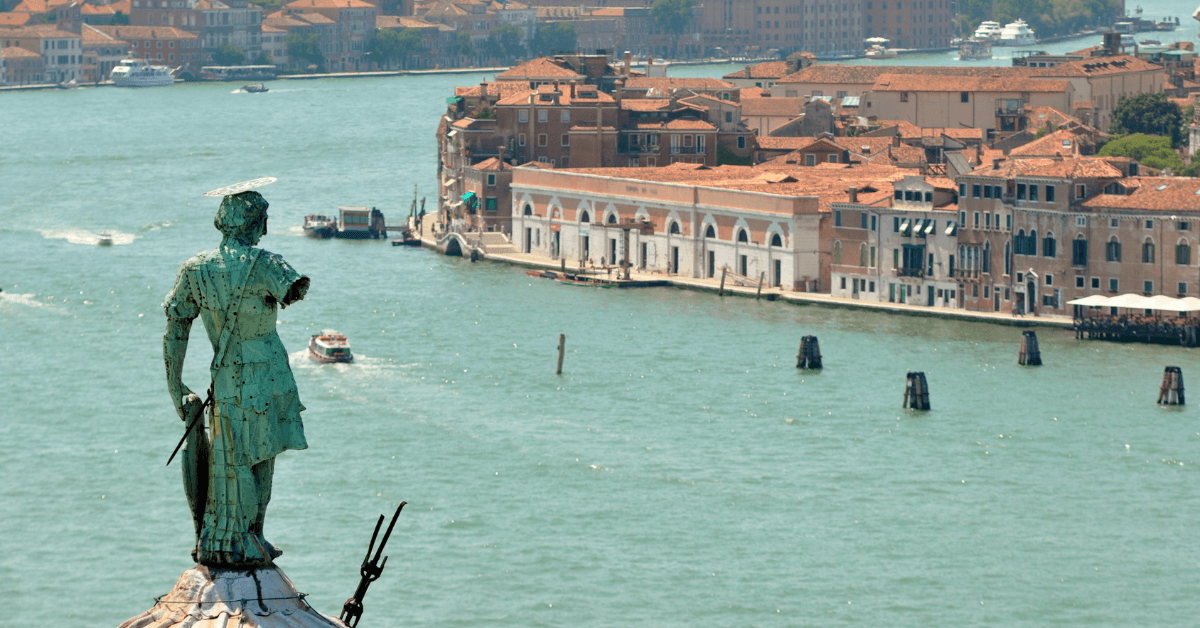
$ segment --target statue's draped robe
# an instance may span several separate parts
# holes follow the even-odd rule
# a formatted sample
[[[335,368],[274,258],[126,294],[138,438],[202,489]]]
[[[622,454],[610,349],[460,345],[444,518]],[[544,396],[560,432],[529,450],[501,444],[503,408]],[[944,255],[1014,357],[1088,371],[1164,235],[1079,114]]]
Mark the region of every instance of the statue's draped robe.
[[[223,245],[216,250],[201,253],[185,262],[164,305],[168,318],[191,320],[200,316],[216,353],[227,312],[242,282],[246,284],[235,316],[229,316],[233,329],[221,362],[212,366],[213,408],[209,416],[211,449],[208,496],[196,551],[200,563],[233,565],[271,562],[262,532],[261,519],[269,499],[274,457],[285,450],[307,449],[300,413],[303,409],[286,352],[276,332],[277,307],[303,298],[309,282],[278,256],[249,247]],[[260,258],[251,266],[254,254]]]

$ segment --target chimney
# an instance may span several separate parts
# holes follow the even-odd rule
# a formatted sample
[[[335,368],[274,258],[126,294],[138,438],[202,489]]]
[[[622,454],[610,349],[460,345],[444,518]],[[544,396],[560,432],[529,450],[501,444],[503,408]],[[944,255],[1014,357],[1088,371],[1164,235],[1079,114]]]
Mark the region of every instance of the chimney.
[[[573,82],[569,84],[569,94],[572,100],[573,98],[574,100],[576,93],[576,84]]]
[[[900,141],[900,137],[898,129],[896,133],[892,137],[892,147],[899,147],[901,142]]]
[[[1000,165],[1001,159],[999,158],[993,158],[992,163],[992,169],[994,170],[998,170],[1000,169]]]
[[[488,103],[488,87],[486,81],[481,81],[480,86],[480,97],[481,105],[486,106]]]
[[[857,187],[853,186],[848,189],[848,193],[849,197],[848,202],[854,204],[858,204],[858,191]]]
[[[623,55],[623,74],[628,75],[630,71],[632,56],[630,51],[625,51]]]
[[[503,170],[505,163],[504,159],[506,146],[504,144],[500,144],[498,148],[498,157],[500,169]]]

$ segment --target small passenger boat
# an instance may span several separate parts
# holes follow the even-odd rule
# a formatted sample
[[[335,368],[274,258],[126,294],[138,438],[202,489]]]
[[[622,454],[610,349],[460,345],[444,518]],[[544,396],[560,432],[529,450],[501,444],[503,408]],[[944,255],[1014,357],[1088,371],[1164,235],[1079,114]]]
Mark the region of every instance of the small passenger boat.
[[[308,347],[310,355],[315,360],[328,363],[345,362],[353,362],[353,357],[350,344],[345,335],[331,329],[324,329],[321,333],[312,336]]]
[[[616,287],[619,283],[613,280],[579,274],[573,274],[550,271],[546,271],[526,270],[528,276],[550,279],[566,285],[582,286],[606,288]]]
[[[328,216],[319,214],[310,214],[305,216],[303,227],[304,234],[309,237],[323,239],[332,237],[336,230],[336,221],[332,218]]]
[[[269,88],[262,83],[256,84],[248,84],[243,86],[242,89],[244,92],[251,93],[261,93],[268,92]]]
[[[106,231],[102,231],[98,236],[97,244],[100,246],[113,246],[113,239],[110,233]]]

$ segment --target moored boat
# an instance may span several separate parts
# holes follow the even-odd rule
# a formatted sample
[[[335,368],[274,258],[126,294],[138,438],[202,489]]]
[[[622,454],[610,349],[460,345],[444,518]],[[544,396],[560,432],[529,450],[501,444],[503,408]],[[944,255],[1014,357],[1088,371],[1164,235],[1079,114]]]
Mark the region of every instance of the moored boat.
[[[336,229],[336,221],[332,218],[328,216],[320,214],[310,214],[305,216],[303,227],[304,234],[309,237],[323,239],[332,237]]]
[[[606,288],[616,287],[619,283],[613,280],[579,274],[573,274],[551,271],[526,270],[527,275],[534,277],[550,279],[566,285],[582,286]]]
[[[152,66],[135,59],[122,60],[111,72],[110,76],[115,86],[122,87],[155,87],[172,85],[176,80],[170,69],[165,66]]]
[[[343,362],[353,362],[353,356],[350,344],[345,335],[331,329],[324,329],[321,333],[312,336],[308,348],[311,357],[317,361],[330,363]]]
[[[887,59],[894,58],[898,55],[895,51],[888,49],[884,46],[878,45],[874,45],[865,52],[865,57],[869,59]]]
[[[1002,28],[998,22],[994,21],[983,21],[972,36],[977,39],[990,39],[994,40],[999,38]]]
[[[959,47],[959,60],[981,60],[993,58],[992,51],[992,44],[991,40],[985,39],[973,39],[965,40]]]
[[[1029,28],[1025,21],[1019,19],[1014,22],[1007,24],[1002,30],[998,38],[997,43],[1003,46],[1025,46],[1037,44],[1037,40],[1034,34]]]

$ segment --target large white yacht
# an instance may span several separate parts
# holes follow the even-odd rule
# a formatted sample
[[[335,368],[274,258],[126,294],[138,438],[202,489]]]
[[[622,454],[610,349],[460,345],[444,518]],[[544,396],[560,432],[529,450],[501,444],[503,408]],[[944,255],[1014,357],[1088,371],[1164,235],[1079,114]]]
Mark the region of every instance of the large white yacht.
[[[111,71],[111,78],[117,87],[154,87],[171,85],[176,81],[170,69],[164,66],[151,66],[139,60],[133,59],[125,59]]]
[[[1025,46],[1037,44],[1037,40],[1034,34],[1028,27],[1027,23],[1019,19],[1014,22],[1007,24],[1002,30],[999,37],[998,43],[1003,46]]]
[[[1002,30],[1001,25],[995,21],[983,21],[972,36],[977,39],[998,39]]]

